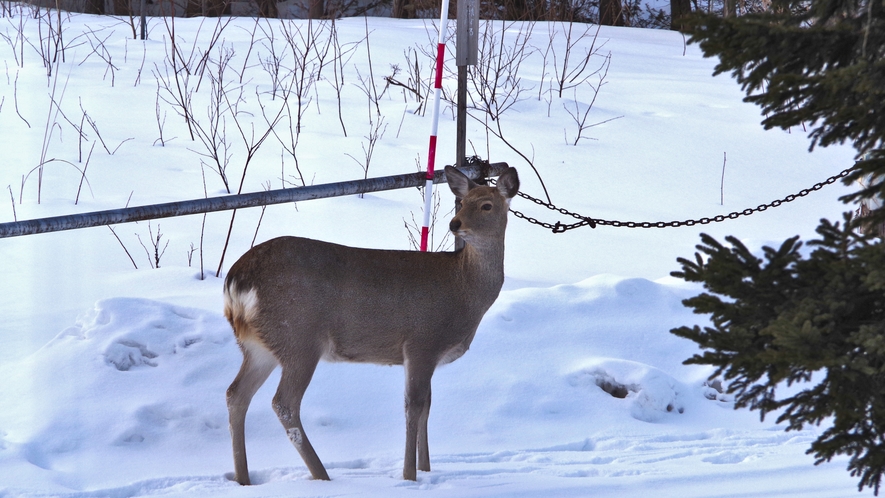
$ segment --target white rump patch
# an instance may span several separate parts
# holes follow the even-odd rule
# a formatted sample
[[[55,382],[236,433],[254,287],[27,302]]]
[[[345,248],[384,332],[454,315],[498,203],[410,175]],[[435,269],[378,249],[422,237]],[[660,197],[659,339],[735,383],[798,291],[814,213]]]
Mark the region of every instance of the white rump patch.
[[[225,307],[229,310],[230,316],[235,318],[239,317],[247,323],[253,323],[258,311],[258,298],[256,290],[253,288],[245,292],[241,292],[237,287],[237,283],[233,282],[225,289],[224,297],[225,301]]]

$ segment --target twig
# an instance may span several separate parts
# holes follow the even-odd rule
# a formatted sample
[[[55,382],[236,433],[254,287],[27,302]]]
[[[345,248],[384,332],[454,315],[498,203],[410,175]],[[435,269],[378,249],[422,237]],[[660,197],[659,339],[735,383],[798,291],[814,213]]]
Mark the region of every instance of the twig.
[[[134,140],[134,137],[130,137],[121,141],[110,154],[114,155],[124,143]]]
[[[133,86],[138,86],[141,81],[141,76],[143,72],[146,59],[146,50],[147,44],[142,44],[143,50],[143,56],[141,64],[137,72],[137,75],[135,80]]]
[[[267,205],[262,205],[261,212],[250,246],[250,248],[254,247],[255,241],[257,240],[257,236]],[[267,191],[271,190],[271,182],[268,180],[264,186]]]
[[[361,144],[365,159],[365,163],[362,163],[349,153],[345,155],[350,157],[360,165],[364,171],[364,179],[368,178],[368,172],[372,158],[375,146],[385,133],[387,126],[384,122],[384,117],[382,116],[376,121],[371,120],[371,112],[370,115],[370,126],[369,135],[364,137],[368,142],[368,149],[365,143]],[[360,199],[364,197],[364,194],[359,194]]]
[[[419,250],[422,228],[420,223],[416,220],[414,212],[411,212],[411,224],[403,217],[404,227],[406,228],[410,246],[415,250]],[[434,236],[440,208],[440,197],[438,191],[433,191],[433,203],[431,213],[431,222],[429,228],[429,246],[434,248]],[[438,252],[446,250],[448,246],[451,232],[445,229],[443,238],[432,251]],[[419,187],[418,190],[423,200],[423,187]],[[418,170],[421,171],[420,163],[418,163]],[[424,207],[420,208],[423,212]]]
[[[207,214],[203,213],[202,221],[201,225],[200,244],[200,280],[205,280],[204,265],[204,255],[203,251],[204,239],[205,227]]]
[[[251,32],[250,41],[248,44],[248,48],[243,62],[243,67],[239,73],[239,84],[243,85],[243,78],[246,73],[248,66],[248,62],[253,49],[256,43],[255,38],[256,33],[258,28],[261,21],[261,17],[255,17],[255,23]],[[268,22],[269,26],[271,24]]]
[[[30,123],[24,118],[20,112],[18,105],[17,90],[17,83],[19,74],[17,70],[14,82],[14,106],[17,114],[25,123],[30,129],[31,127]]]
[[[109,224],[108,226],[109,230],[111,231],[114,236],[118,241],[133,265],[135,269],[138,269],[137,265],[128,250],[122,242],[121,240],[114,230]]]
[[[15,207],[14,197],[13,192],[11,188],[11,185],[8,185],[8,190],[9,190],[12,208],[13,213],[14,221],[17,221],[17,217]]]
[[[160,269],[160,261],[169,245],[169,241],[168,239],[162,251],[159,250],[160,243],[162,236],[160,229],[160,225],[158,223],[158,230],[155,237],[152,231],[151,224],[149,221],[148,227],[150,236],[150,242],[154,249],[153,261],[151,258],[151,254],[141,240],[140,235],[136,233],[138,239],[145,251],[153,269]]]
[[[468,116],[478,121],[484,125],[487,135],[490,134],[502,141],[505,145],[525,160],[526,162],[532,169],[538,179],[548,203],[552,202],[543,179],[534,164],[532,159],[527,156],[504,137],[504,133],[501,127],[501,120],[495,120],[497,130],[493,129],[488,123],[468,112]],[[488,113],[484,117],[489,118]],[[487,150],[488,148],[488,138],[487,140]]]
[[[344,76],[344,65],[352,56],[360,42],[353,43],[351,47],[343,51],[341,46],[335,21],[335,17],[332,17],[330,31],[330,36],[332,40],[333,54],[333,59],[332,63],[333,67],[333,86],[336,92],[338,105],[338,117],[344,136],[347,137],[347,132],[343,118],[341,92],[345,83]],[[349,53],[350,57],[345,58]]]
[[[192,242],[190,244],[190,248],[187,254],[188,268],[192,267],[192,264],[193,254],[196,250],[196,248]]]
[[[239,85],[230,86],[224,83],[225,74],[234,55],[233,48],[227,48],[222,45],[218,50],[218,58],[209,70],[209,81],[210,87],[209,104],[207,108],[207,121],[205,125],[197,120],[190,108],[192,104],[189,92],[186,100],[179,99],[167,88],[174,101],[169,103],[179,106],[182,110],[178,113],[188,114],[192,140],[196,137],[203,144],[205,151],[195,151],[199,155],[211,159],[215,166],[214,169],[218,174],[227,192],[231,193],[227,170],[231,156],[230,147],[226,132],[227,116],[231,115],[236,120],[236,106],[242,99],[243,87]],[[232,100],[236,103],[232,106],[227,92],[238,92]]]
[[[85,176],[85,168],[81,169],[71,162],[61,159],[51,158],[39,164],[30,170],[27,174],[22,176],[22,182],[20,196],[20,203],[22,202],[23,194],[23,190],[27,181],[34,172],[38,172],[38,177],[41,177],[44,167],[49,164],[56,162],[62,163],[71,166],[81,174],[81,179],[85,181],[91,192],[91,184]]]
[[[207,213],[203,213],[201,228],[200,239],[200,280],[205,280],[204,265],[204,256],[203,249],[204,241],[205,225],[206,221]],[[204,193],[204,197],[208,199],[208,193],[207,189],[205,173],[202,161],[201,162],[201,172],[203,183]]]
[[[380,116],[381,114],[380,108],[378,103],[379,99],[376,86],[375,85],[373,73],[371,53],[369,38],[368,18],[366,15],[365,20],[366,46],[367,58],[369,73],[369,80],[371,84],[372,95],[368,95],[368,89],[367,87],[366,92],[369,97],[370,101],[374,102],[376,110],[376,114]]]
[[[258,90],[256,90],[256,97],[262,109],[262,114],[267,122],[268,127],[259,138],[256,139],[254,123],[251,124],[251,133],[248,138],[241,122],[237,117],[238,113],[235,105],[230,102],[228,96],[224,95],[229,108],[233,110],[232,114],[234,122],[246,148],[246,156],[243,171],[237,193],[241,195],[249,165],[257,152],[264,142],[271,134],[276,126],[282,118],[284,111],[287,107],[283,104],[274,118],[270,120],[267,119],[263,106],[260,101]],[[216,274],[216,278],[220,278],[226,253],[231,235],[237,210],[235,208],[232,212],[230,225],[228,230]]]
[[[721,178],[720,193],[720,204],[724,206],[724,178],[727,158],[726,151],[723,154],[723,161]]]
[[[105,79],[109,70],[111,74],[111,86],[113,87],[115,83],[115,70],[119,70],[119,68],[113,64],[111,55],[105,45],[108,39],[114,34],[113,32],[103,39],[99,39],[98,35],[91,28],[87,28],[88,32],[85,35],[92,48],[91,52],[85,56],[78,66],[80,66],[87,61],[92,54],[95,54],[107,64],[107,68],[104,77]],[[98,43],[97,47],[93,40],[93,36]]]
[[[50,95],[50,101],[56,105],[50,105],[47,116],[46,123],[44,127],[43,139],[41,147],[40,160],[37,167],[38,173],[37,203],[41,204],[43,173],[43,166],[49,161],[46,159],[53,131],[58,124],[59,102],[63,99],[70,76],[70,72],[62,87],[61,94],[56,101],[58,77],[58,71],[56,71],[54,76],[50,76],[52,79]],[[55,114],[52,113],[55,108]]]
[[[237,211],[235,208],[231,213],[231,219],[227,234],[220,259],[218,268],[215,275],[216,278],[220,278],[223,266],[224,259],[227,251],[234,223]]]
[[[164,137],[164,129],[166,117],[166,113],[164,112],[161,120],[160,111],[161,111],[159,101],[160,99],[159,94],[160,88],[158,82],[158,88],[156,96],[155,107],[155,113],[157,124],[159,131],[159,138],[154,141],[153,145],[156,145],[158,141],[162,147],[165,147],[166,141]]]
[[[578,129],[577,135],[572,145],[575,147],[582,136],[583,131],[590,128],[601,125],[622,117],[620,116],[601,121],[587,126],[586,122],[590,111],[593,107],[600,91],[605,82],[609,66],[611,54],[606,56],[606,60],[602,74],[598,76],[598,84],[594,86],[592,83],[586,82],[592,91],[593,95],[589,104],[582,114],[577,100],[577,87],[573,87],[574,97],[573,101],[575,109],[573,113],[563,102],[563,107],[577,125]]]
[[[77,205],[84,180],[86,179],[86,170],[88,167],[91,156],[95,146],[94,140],[86,160],[86,162],[82,171],[81,178],[78,187],[77,193],[75,199],[75,205]]]
[[[149,262],[151,268],[155,268],[151,259],[150,254],[150,253],[147,248],[142,241],[139,234],[137,233],[136,232],[136,236],[140,244],[143,248],[145,252]]]
[[[588,25],[576,39],[572,35],[573,22],[569,21],[567,26],[565,50],[561,62],[557,60],[557,54],[552,42],[548,50],[552,50],[554,71],[558,88],[558,95],[561,99],[565,90],[579,86],[601,70],[606,65],[606,61],[598,68],[587,73],[588,66],[592,58],[597,55],[602,46],[596,47],[601,26],[597,25],[592,37],[591,45],[584,53],[583,57],[573,58],[573,51],[583,39],[589,37],[592,27]],[[569,67],[571,62],[575,62],[575,67]]]
[[[96,123],[88,114],[83,107],[81,100],[80,104],[80,108],[86,121],[89,125],[95,132],[97,136],[103,147],[109,155],[114,155],[125,142],[135,139],[132,137],[125,139],[116,146],[113,151],[109,149],[99,131]],[[81,125],[81,129],[77,130],[82,134],[82,123]],[[58,107],[58,104],[55,105]]]

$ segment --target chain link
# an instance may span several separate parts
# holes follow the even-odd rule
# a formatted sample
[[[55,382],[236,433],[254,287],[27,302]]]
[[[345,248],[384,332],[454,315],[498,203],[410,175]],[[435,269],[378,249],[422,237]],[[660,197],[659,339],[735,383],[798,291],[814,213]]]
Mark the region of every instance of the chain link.
[[[705,225],[710,223],[736,219],[742,216],[748,216],[754,213],[764,211],[798,199],[833,183],[849,174],[855,167],[851,167],[809,188],[802,189],[798,193],[788,195],[782,199],[759,205],[755,208],[749,208],[724,215],[679,221],[638,222],[597,219],[581,215],[536,198],[522,192],[518,192],[519,196],[563,215],[572,217],[580,221],[575,223],[567,224],[558,221],[554,223],[544,222],[515,210],[510,210],[515,216],[531,223],[551,230],[555,233],[562,233],[566,231],[585,226],[596,228],[597,225],[617,227],[636,228],[673,228],[686,226]],[[495,180],[489,179],[490,183],[494,186]]]

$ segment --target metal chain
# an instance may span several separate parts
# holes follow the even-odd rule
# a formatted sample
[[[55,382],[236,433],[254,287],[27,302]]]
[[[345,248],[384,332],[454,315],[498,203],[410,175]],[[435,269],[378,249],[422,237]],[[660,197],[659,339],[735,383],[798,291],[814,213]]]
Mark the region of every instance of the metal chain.
[[[551,230],[555,233],[562,233],[569,230],[585,226],[596,228],[597,225],[633,228],[672,228],[685,226],[704,225],[714,222],[719,222],[736,219],[742,216],[746,216],[788,203],[833,183],[849,174],[855,167],[851,167],[809,188],[802,189],[798,193],[788,195],[782,199],[760,205],[755,208],[749,208],[724,215],[679,221],[638,222],[597,219],[581,215],[536,198],[522,192],[518,192],[519,196],[566,216],[570,216],[581,221],[569,225],[558,221],[554,223],[544,222],[515,210],[510,210],[515,216],[531,223]],[[490,182],[493,186],[496,182],[490,178]]]

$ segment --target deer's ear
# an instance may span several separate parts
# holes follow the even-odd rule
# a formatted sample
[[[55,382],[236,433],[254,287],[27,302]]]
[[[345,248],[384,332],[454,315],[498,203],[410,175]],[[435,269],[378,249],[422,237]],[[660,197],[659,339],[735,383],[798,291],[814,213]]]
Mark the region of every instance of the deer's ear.
[[[460,199],[463,199],[471,189],[475,188],[477,185],[465,175],[455,168],[451,166],[446,166],[445,170],[447,182],[450,188],[456,197]]]
[[[520,182],[515,168],[509,167],[504,173],[499,176],[497,183],[497,187],[501,195],[508,199],[513,198],[518,193]]]

